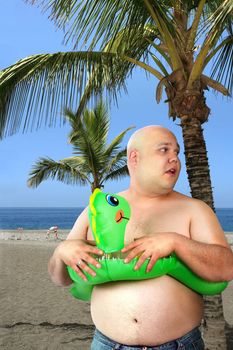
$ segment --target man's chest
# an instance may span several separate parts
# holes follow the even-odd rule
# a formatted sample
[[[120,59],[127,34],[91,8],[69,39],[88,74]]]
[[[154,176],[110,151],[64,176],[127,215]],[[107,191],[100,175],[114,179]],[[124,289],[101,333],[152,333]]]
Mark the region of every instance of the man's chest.
[[[166,210],[157,209],[153,210],[144,211],[143,213],[138,210],[132,210],[132,212],[130,220],[126,227],[125,240],[126,243],[133,241],[133,240],[143,236],[153,234],[157,232],[176,232],[184,235],[188,237],[190,236],[189,234],[190,220],[188,216],[183,211],[178,209],[176,210]]]

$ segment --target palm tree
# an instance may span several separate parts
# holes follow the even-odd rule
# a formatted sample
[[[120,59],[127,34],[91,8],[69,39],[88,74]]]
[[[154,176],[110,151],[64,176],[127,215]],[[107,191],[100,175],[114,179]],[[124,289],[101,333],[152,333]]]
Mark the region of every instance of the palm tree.
[[[80,119],[76,115],[66,108],[65,115],[71,126],[71,131],[68,138],[69,142],[73,147],[73,156],[57,161],[50,158],[40,158],[34,165],[30,173],[28,184],[29,187],[37,187],[43,181],[49,178],[57,180],[67,184],[90,185],[92,193],[95,188],[103,188],[106,181],[110,179],[115,180],[128,175],[126,160],[126,149],[120,149],[120,144],[127,131],[133,128],[128,128],[115,137],[113,141],[108,146],[107,141],[109,130],[110,119],[105,105],[100,101],[93,110],[85,109]]]
[[[169,109],[169,117],[180,120],[184,141],[186,165],[192,196],[201,199],[214,208],[211,182],[206,148],[202,126],[208,119],[210,111],[206,103],[205,92],[209,87],[229,97],[233,82],[232,70],[233,66],[232,45],[233,41],[232,18],[233,5],[232,0],[186,0],[182,1],[168,0],[126,0],[122,1],[94,0],[79,1],[75,0],[46,0],[42,1],[27,0],[32,3],[41,3],[51,11],[51,18],[61,27],[67,27],[66,38],[75,42],[75,50],[80,42],[88,46],[88,51],[75,51],[63,53],[37,55],[26,58],[3,70],[0,76],[0,137],[19,130],[21,124],[26,131],[27,127],[40,125],[47,110],[47,123],[51,124],[55,123],[59,108],[73,103],[79,116],[91,97],[106,90],[110,97],[115,97],[120,89],[126,88],[126,81],[135,67],[140,67],[159,80],[156,90],[156,101],[160,102],[164,89]],[[222,308],[221,296],[208,298],[205,318],[210,336],[205,336],[208,349],[225,348],[225,340],[222,335],[224,322]],[[208,67],[212,67],[211,76],[206,72]]]

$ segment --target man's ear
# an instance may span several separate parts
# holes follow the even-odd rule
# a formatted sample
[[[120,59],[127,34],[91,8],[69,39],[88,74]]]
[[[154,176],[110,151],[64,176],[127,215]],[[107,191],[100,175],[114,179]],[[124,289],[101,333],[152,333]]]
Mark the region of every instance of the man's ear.
[[[134,149],[130,151],[129,156],[128,158],[129,162],[130,165],[135,166],[137,164],[138,158],[138,153],[136,149]]]

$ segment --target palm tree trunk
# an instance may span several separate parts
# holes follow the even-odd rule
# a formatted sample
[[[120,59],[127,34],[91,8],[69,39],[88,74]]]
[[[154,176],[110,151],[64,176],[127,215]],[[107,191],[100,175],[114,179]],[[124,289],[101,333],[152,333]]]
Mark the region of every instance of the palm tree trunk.
[[[91,184],[91,192],[93,193],[96,188],[102,189],[100,188],[102,187],[98,178],[94,178],[93,182]]]
[[[196,118],[187,118],[181,117],[181,124],[183,136],[185,150],[186,168],[189,182],[191,190],[191,195],[195,198],[200,199],[209,205],[214,210],[214,205],[209,166],[208,162],[207,151],[200,120]]]
[[[203,333],[205,341],[205,350],[223,350],[227,349],[226,340],[226,324],[223,313],[222,299],[221,295],[217,295],[213,296],[205,296],[204,300],[205,304],[204,320],[203,325]]]
[[[200,199],[207,203],[214,210],[214,204],[211,183],[208,160],[206,146],[203,134],[203,131],[199,117],[194,117],[195,110],[193,110],[192,116],[190,119],[190,111],[185,115],[180,116],[185,150],[186,166],[192,197]],[[221,294],[216,296],[206,297],[204,298],[205,302],[205,308],[203,325],[202,329],[205,342],[206,350],[226,350],[225,320],[224,320],[222,300]]]

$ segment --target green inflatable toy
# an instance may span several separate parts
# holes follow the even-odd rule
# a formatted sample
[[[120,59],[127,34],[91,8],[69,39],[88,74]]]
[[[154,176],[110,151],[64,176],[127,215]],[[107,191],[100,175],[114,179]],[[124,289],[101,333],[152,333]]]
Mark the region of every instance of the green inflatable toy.
[[[124,246],[124,239],[125,229],[130,217],[130,208],[128,203],[123,197],[113,194],[107,194],[102,192],[97,188],[90,197],[89,212],[89,222],[98,248],[104,251],[104,256],[95,258],[102,264],[100,269],[91,266],[96,273],[95,277],[91,276],[83,271],[88,280],[84,282],[75,271],[71,267],[67,267],[69,275],[74,283],[70,290],[71,294],[76,298],[87,301],[90,300],[94,285],[115,281],[126,280],[140,280],[154,278],[162,276],[166,274],[174,278],[199,294],[208,295],[212,295],[220,293],[227,287],[228,282],[210,282],[203,279],[195,274],[174,254],[158,260],[150,272],[146,272],[146,270],[149,259],[148,258],[138,270],[134,270],[137,258],[128,263],[124,263],[121,250]]]

